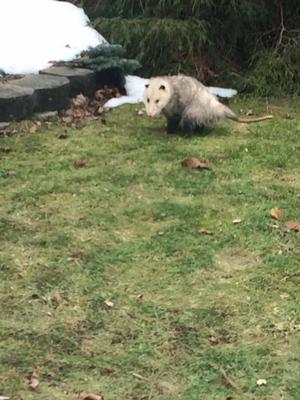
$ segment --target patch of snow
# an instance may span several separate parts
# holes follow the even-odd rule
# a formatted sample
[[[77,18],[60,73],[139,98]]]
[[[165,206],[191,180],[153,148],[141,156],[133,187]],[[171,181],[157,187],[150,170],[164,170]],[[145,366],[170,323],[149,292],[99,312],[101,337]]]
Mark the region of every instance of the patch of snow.
[[[137,76],[129,75],[124,78],[126,79],[125,88],[127,96],[122,96],[118,98],[113,98],[106,102],[104,106],[110,108],[114,108],[121,105],[126,104],[134,104],[139,103],[143,101],[143,94],[145,86],[148,83],[149,79],[142,78]]]
[[[207,87],[208,91],[212,94],[217,95],[224,98],[229,98],[234,96],[237,94],[237,90],[229,88],[210,87],[209,87]]]
[[[40,70],[51,66],[50,61],[68,61],[73,59],[83,51],[102,43],[106,43],[106,40],[94,29],[88,26],[89,20],[83,10],[67,2],[52,0],[0,0],[0,68],[6,73],[15,74],[36,73]]]

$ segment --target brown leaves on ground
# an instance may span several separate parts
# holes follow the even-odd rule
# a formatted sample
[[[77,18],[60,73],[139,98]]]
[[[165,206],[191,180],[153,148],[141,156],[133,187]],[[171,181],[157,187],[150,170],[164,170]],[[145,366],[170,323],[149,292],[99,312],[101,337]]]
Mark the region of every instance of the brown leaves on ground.
[[[208,340],[212,345],[216,345],[219,344],[219,340],[216,336],[210,335],[212,336],[209,336]]]
[[[108,309],[109,307],[109,309],[114,307],[114,303],[113,302],[109,300],[105,300],[104,303],[104,304]]]
[[[290,230],[300,233],[300,221],[287,221],[285,225],[288,230]]]
[[[287,231],[294,231],[300,233],[300,221],[287,221],[285,224],[285,229],[286,227]],[[279,221],[283,221],[284,219],[284,214],[283,210],[277,207],[275,207],[271,209],[271,213],[270,213],[273,218]],[[277,228],[279,228],[279,226],[274,226]]]
[[[104,107],[104,104],[110,99],[114,97],[120,97],[121,95],[117,88],[111,88],[106,86],[102,89],[100,89],[95,92],[94,97],[90,99],[82,94],[80,94],[73,98],[71,101],[70,107],[63,112],[62,117],[63,122],[70,123],[79,121],[88,118],[92,118],[102,114],[107,111]]]
[[[206,235],[213,235],[213,232],[205,228],[201,228],[198,232],[201,234]]]
[[[82,258],[83,254],[80,250],[76,251],[75,251],[70,254],[68,258],[68,261],[74,261]]]
[[[39,126],[37,125],[39,124],[33,124],[29,129],[29,133],[33,134],[37,132]]]
[[[15,135],[19,132],[15,129],[12,130],[8,129],[2,129],[4,130],[0,130],[0,137],[10,137]]]
[[[75,160],[74,163],[73,163],[76,168],[81,168],[87,165],[88,161],[84,159],[78,159],[80,160]]]
[[[31,375],[29,379],[28,384],[29,388],[33,390],[36,390],[39,385],[39,381],[37,372],[34,370]]]
[[[284,217],[284,211],[277,207],[275,207],[271,209],[271,216],[277,220],[282,221]]]
[[[183,159],[185,160],[181,161],[181,165],[184,167],[196,169],[201,169],[212,170],[212,168],[208,162],[207,161],[196,158],[190,158],[188,159]]]
[[[102,395],[98,395],[91,392],[83,392],[79,394],[78,400],[104,400],[104,397]]]

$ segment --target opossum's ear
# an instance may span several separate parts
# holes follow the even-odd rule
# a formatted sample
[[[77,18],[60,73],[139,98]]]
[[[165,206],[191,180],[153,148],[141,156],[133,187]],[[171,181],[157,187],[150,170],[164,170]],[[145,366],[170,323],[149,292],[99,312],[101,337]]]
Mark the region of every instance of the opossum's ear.
[[[149,84],[145,84],[145,88],[148,88],[149,86]]]
[[[166,89],[165,85],[161,85],[159,88],[159,90],[165,90]]]

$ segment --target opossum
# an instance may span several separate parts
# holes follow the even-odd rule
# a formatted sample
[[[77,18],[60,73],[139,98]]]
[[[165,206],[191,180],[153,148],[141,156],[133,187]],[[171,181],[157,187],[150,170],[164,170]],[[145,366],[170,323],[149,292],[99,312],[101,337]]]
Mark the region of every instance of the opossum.
[[[211,125],[225,119],[229,119],[241,123],[252,123],[266,120],[273,117],[269,115],[257,118],[246,119],[240,118],[229,108],[220,102],[214,94],[211,94],[205,86],[195,78],[183,75],[177,75],[175,76],[164,76],[151,78],[145,86],[143,99],[146,109],[147,115],[152,118],[162,112],[165,116],[167,120],[167,133],[174,133],[178,131],[182,131],[190,135],[195,132],[200,131],[203,127]]]

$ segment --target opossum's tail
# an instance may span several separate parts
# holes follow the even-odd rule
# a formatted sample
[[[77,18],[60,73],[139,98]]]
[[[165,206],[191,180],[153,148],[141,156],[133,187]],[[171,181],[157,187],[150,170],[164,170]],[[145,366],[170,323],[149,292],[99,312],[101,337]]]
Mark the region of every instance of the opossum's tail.
[[[273,118],[273,116],[271,115],[266,115],[261,117],[253,118],[241,118],[239,117],[228,108],[227,109],[225,115],[227,119],[230,119],[236,122],[241,123],[254,123],[263,121],[268,120]]]
[[[241,123],[252,123],[259,122],[271,119],[274,117],[271,115],[265,115],[265,116],[254,118],[246,119],[242,118],[238,118],[234,121]]]

